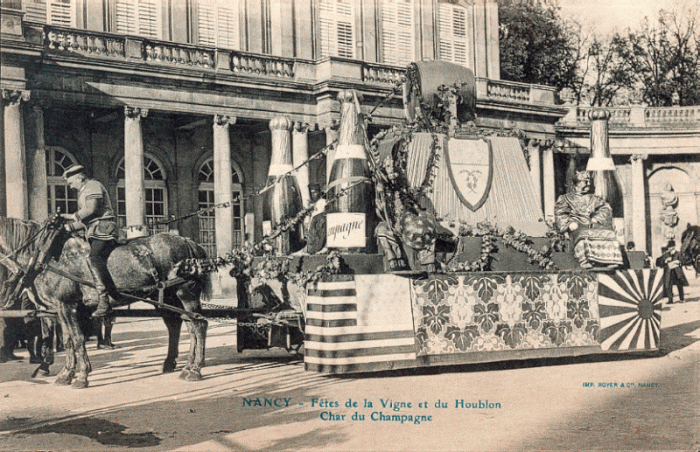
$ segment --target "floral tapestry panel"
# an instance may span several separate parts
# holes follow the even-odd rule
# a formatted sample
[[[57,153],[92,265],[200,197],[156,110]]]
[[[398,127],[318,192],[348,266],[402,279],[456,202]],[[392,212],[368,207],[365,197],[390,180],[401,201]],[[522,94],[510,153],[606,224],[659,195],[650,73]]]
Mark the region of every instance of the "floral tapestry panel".
[[[599,328],[597,297],[597,282],[594,275],[584,274],[562,278],[561,274],[535,272],[514,274],[498,273],[484,273],[449,275],[431,275],[427,278],[411,281],[411,298],[417,342],[421,356],[459,353],[545,349],[575,346],[598,346],[596,339]]]

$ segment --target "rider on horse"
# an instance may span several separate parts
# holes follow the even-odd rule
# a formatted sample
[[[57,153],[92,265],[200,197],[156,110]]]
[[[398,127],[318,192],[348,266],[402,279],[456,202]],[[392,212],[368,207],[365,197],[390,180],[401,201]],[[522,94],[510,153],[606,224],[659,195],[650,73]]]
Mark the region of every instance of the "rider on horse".
[[[90,247],[88,263],[94,280],[98,305],[92,317],[103,317],[111,312],[110,296],[116,300],[121,299],[107,267],[107,259],[117,244],[118,230],[110,198],[106,189],[99,181],[88,178],[83,167],[79,165],[73,165],[64,172],[63,176],[69,187],[78,191],[78,211],[72,214],[65,214],[61,216],[71,222],[64,226],[69,233],[85,228],[85,235]]]

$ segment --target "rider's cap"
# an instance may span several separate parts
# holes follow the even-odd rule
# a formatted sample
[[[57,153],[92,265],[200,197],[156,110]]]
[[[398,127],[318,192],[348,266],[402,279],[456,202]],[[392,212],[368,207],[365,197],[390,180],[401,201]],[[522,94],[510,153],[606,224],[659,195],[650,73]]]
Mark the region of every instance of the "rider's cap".
[[[67,179],[75,175],[84,173],[84,167],[81,165],[73,165],[68,168],[67,168],[63,174],[63,179]]]

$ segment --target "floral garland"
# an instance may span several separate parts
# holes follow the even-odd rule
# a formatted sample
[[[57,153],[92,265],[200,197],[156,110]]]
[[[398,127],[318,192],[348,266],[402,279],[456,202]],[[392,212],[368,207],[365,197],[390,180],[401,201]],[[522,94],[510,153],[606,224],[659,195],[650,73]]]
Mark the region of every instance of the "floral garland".
[[[552,259],[553,247],[545,246],[539,251],[534,249],[529,242],[528,237],[525,233],[517,231],[510,226],[504,230],[500,230],[496,227],[486,222],[482,222],[473,227],[462,223],[459,229],[458,236],[460,240],[464,237],[478,237],[482,238],[480,256],[472,262],[462,262],[447,265],[449,271],[464,271],[468,272],[481,271],[491,271],[492,253],[497,250],[496,241],[500,238],[506,246],[528,255],[528,262],[546,270],[556,270],[557,266]]]

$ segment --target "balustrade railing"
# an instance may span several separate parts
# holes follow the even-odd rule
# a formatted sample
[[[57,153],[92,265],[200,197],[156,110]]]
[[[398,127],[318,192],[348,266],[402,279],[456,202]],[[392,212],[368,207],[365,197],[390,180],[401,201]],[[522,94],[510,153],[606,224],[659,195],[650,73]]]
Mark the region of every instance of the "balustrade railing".
[[[216,68],[215,55],[215,51],[196,46],[188,46],[147,40],[143,42],[145,61],[177,65],[192,66],[201,68],[212,69]]]
[[[238,74],[265,77],[271,77],[294,80],[298,77],[311,81],[317,76],[315,65],[320,63],[289,58],[235,51],[210,47],[161,41],[135,36],[126,36],[43,24],[45,48],[50,51],[73,52],[87,56],[97,56],[132,61],[140,60],[146,63],[208,70],[227,71]],[[520,103],[554,104],[552,89],[548,87],[482,78],[476,78],[477,92],[480,100]],[[377,63],[343,60],[344,65],[358,65],[361,69],[361,81],[366,83],[391,86],[404,81],[406,72],[405,68]],[[322,73],[334,77],[332,64],[331,71]]]
[[[610,121],[611,125],[634,127],[667,126],[689,124],[696,124],[700,123],[700,106],[682,107],[647,107],[639,105],[631,105],[633,106],[611,107],[605,107],[610,114]],[[588,114],[592,107],[571,106],[571,111],[562,121],[563,123],[588,124],[589,122]]]
[[[477,83],[486,83],[486,98],[492,100],[501,100],[517,102],[531,102],[531,86],[529,85],[519,83],[503,81],[498,81],[487,79],[478,79]]]
[[[236,52],[231,52],[231,71],[238,73],[270,76],[294,79],[294,59],[270,56]]]
[[[392,85],[401,82],[405,79],[406,70],[402,68],[398,68],[384,65],[364,63],[362,69],[362,79],[364,82],[375,83],[379,83]]]
[[[126,54],[125,49],[126,37],[117,35],[109,35],[102,33],[96,33],[84,30],[67,29],[55,27],[46,27],[45,38],[45,46],[50,50],[68,51],[90,56],[103,56],[115,58],[125,58]]]
[[[700,106],[692,106],[690,107],[662,107],[646,108],[644,117],[647,124],[676,124],[692,122],[700,122]]]

